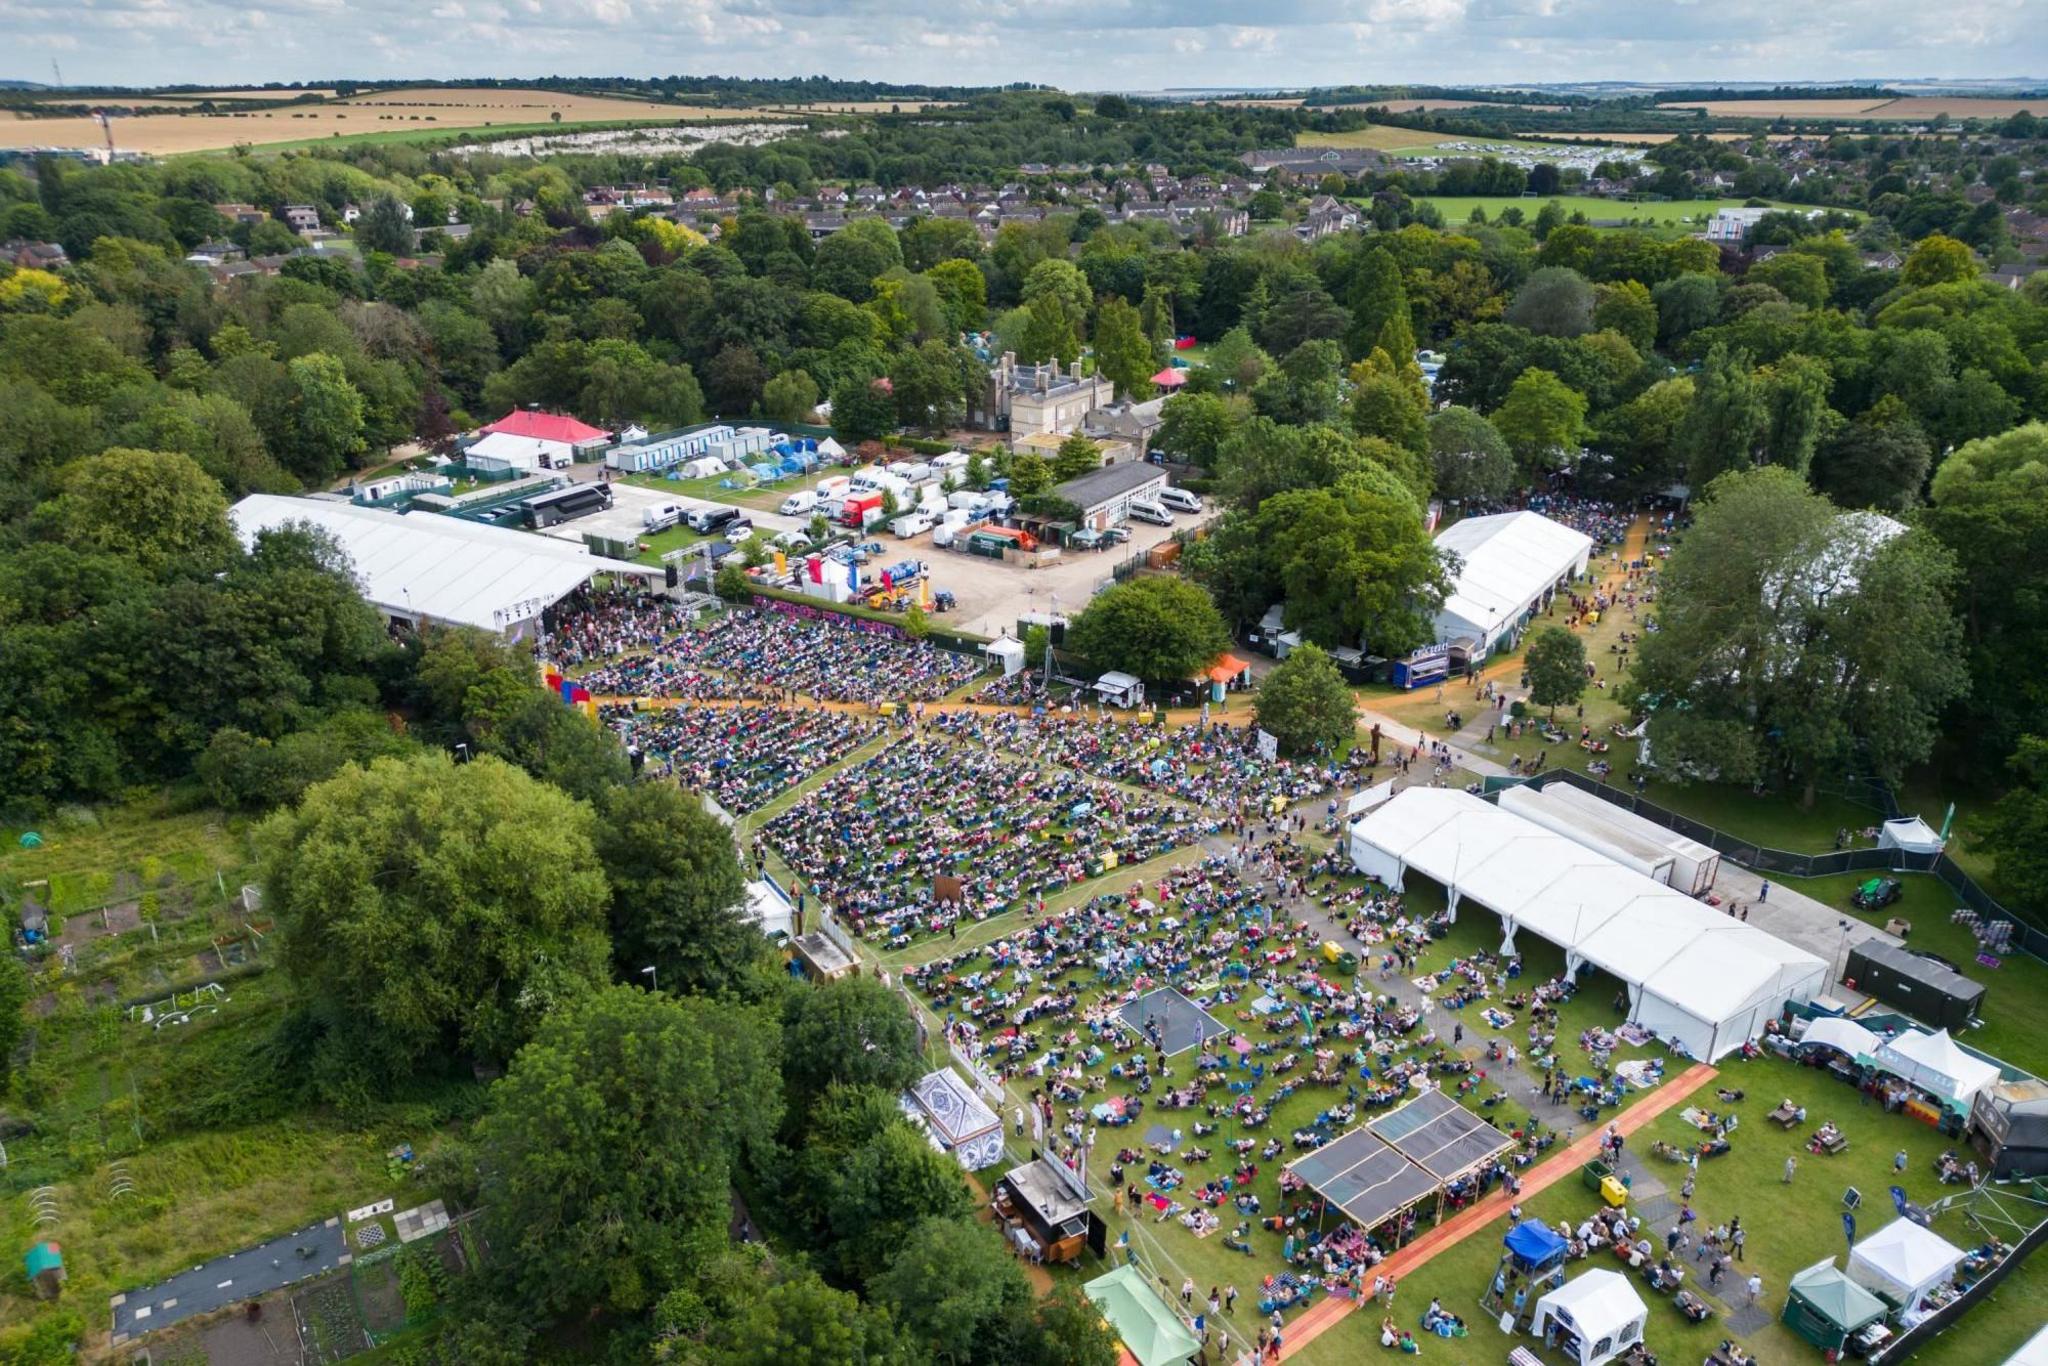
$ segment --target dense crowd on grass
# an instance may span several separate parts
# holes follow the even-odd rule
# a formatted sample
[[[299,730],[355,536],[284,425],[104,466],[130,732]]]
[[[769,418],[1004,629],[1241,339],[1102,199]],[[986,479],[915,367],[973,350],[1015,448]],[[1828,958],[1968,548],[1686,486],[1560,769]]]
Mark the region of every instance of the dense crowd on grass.
[[[1272,812],[1301,800],[1321,796],[1344,779],[1341,765],[1260,757],[1253,729],[1192,724],[1175,727],[1143,728],[1081,715],[1026,716],[955,712],[936,718],[933,728],[973,745],[1004,750],[1037,763],[1089,773],[1097,777],[1172,795],[1234,820]]]
[[[1583,1064],[1594,1085],[1582,1091],[1563,1078],[1555,1007],[1570,991],[1564,982],[1523,983],[1517,962],[1453,956],[1424,973],[1422,961],[1449,926],[1442,916],[1422,916],[1348,872],[1338,854],[1313,855],[1275,822],[1256,825],[1230,846],[1123,889],[1015,927],[1004,937],[902,971],[942,1019],[950,1042],[1032,1100],[1015,1118],[1045,1150],[1106,1180],[1114,1211],[1248,1256],[1260,1315],[1287,1315],[1329,1292],[1364,1294],[1377,1264],[1416,1232],[1418,1212],[1397,1215],[1368,1230],[1333,1217],[1285,1165],[1430,1085],[1466,1097],[1509,1138],[1503,1156],[1454,1182],[1444,1195],[1447,1212],[1464,1206],[1533,1163],[1558,1137],[1541,1118],[1501,1107],[1499,1063],[1464,1051],[1461,1011],[1514,1012],[1528,1023],[1528,1081],[1565,1121],[1580,1107],[1596,1114],[1625,1098],[1603,1053]],[[1122,1012],[1169,985],[1205,1011],[1219,1028],[1191,1050],[1169,1056]]]
[[[595,695],[699,699],[729,698],[776,701],[805,697],[838,704],[937,700],[974,678],[981,668],[975,660],[846,617],[830,621],[792,617],[768,611],[735,610],[701,626],[691,626],[666,635],[655,644],[581,673],[577,680]],[[646,620],[635,616],[633,624],[645,628]]]
[[[636,711],[630,704],[611,704],[602,713],[649,772],[711,795],[728,813],[745,814],[759,809],[807,778],[837,764],[851,752],[884,733],[885,722],[878,718],[830,709],[802,709],[780,706],[690,707],[651,712]]]
[[[1148,799],[1076,773],[1037,774],[1008,754],[970,749],[919,734],[905,737],[879,754],[842,770],[769,823],[763,837],[817,896],[871,940],[905,941],[918,934],[951,931],[962,918],[978,921],[1018,906],[1036,906],[1056,891],[1114,867],[1143,861],[1216,832],[1221,824],[1168,801]],[[960,878],[958,896],[942,896],[934,878]]]

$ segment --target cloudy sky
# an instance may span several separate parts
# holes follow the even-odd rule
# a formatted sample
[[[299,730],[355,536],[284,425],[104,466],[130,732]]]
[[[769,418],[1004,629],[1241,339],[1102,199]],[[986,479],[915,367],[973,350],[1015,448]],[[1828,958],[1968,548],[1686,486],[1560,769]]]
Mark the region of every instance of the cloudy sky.
[[[1080,90],[1385,82],[1656,81],[2048,76],[2048,0],[1830,0],[1808,5],[1777,0],[1080,0],[262,0],[254,6],[210,0],[0,0],[0,76],[48,81],[53,57],[69,83],[149,85],[185,82],[622,74],[822,75],[981,84],[1029,80]]]

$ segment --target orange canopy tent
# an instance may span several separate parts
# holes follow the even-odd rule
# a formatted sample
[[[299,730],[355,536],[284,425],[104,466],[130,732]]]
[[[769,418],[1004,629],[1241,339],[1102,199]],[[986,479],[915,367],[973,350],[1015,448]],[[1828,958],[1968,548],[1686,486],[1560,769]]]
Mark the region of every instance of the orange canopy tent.
[[[1176,389],[1187,383],[1187,377],[1184,371],[1169,366],[1151,377],[1151,381],[1157,388]]]
[[[1228,685],[1244,676],[1249,670],[1249,664],[1236,656],[1227,653],[1218,657],[1207,670],[1207,677],[1212,681]]]

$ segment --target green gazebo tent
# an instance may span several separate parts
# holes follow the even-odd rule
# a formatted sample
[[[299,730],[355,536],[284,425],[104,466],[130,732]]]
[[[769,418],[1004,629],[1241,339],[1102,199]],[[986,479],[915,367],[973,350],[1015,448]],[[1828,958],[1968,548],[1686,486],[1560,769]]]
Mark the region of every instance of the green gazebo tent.
[[[1886,1314],[1886,1304],[1837,1268],[1831,1258],[1797,1273],[1791,1280],[1782,1321],[1798,1335],[1824,1351],[1840,1352],[1849,1338]]]
[[[1147,1282],[1137,1266],[1125,1265],[1085,1284],[1084,1292],[1095,1303],[1127,1352],[1142,1366],[1184,1366],[1200,1349],[1200,1341],[1165,1300]]]

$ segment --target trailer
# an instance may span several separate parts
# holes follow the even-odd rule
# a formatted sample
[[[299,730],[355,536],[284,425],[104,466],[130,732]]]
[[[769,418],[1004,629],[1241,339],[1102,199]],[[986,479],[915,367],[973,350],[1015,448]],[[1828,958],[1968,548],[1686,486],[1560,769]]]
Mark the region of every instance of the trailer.
[[[1550,790],[1518,785],[1501,791],[1498,798],[1499,809],[1512,813],[1598,853],[1604,854],[1637,872],[1669,887],[1674,877],[1675,856],[1659,844],[1624,829],[1605,819],[1602,812],[1584,810],[1553,800]]]
[[[1546,798],[1563,807],[1592,813],[1607,823],[1638,838],[1655,843],[1673,857],[1671,886],[1690,895],[1700,896],[1715,886],[1722,855],[1710,846],[1680,834],[1664,826],[1567,783],[1554,781],[1543,788]]]

